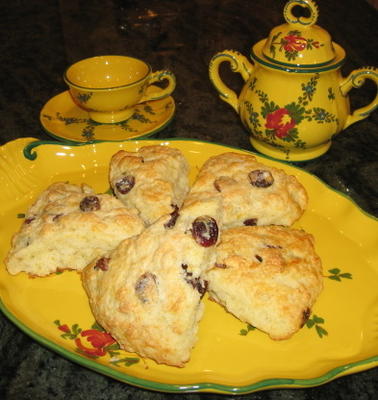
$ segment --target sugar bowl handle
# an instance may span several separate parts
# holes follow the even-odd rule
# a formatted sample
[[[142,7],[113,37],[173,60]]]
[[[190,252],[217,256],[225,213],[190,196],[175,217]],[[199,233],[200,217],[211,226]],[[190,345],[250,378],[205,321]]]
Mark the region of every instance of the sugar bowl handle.
[[[378,73],[376,67],[362,67],[351,72],[348,77],[341,82],[340,89],[342,93],[345,97],[352,88],[359,88],[365,83],[365,79],[369,79],[373,81],[378,87]],[[374,100],[368,105],[358,109],[348,116],[345,123],[343,129],[347,128],[348,126],[369,116],[370,113],[375,110],[378,106],[378,93],[377,93]]]
[[[209,75],[212,83],[218,92],[220,98],[231,105],[238,114],[239,112],[239,104],[238,95],[223,82],[219,73],[219,67],[224,62],[229,62],[232,71],[240,73],[244,81],[247,81],[250,77],[254,67],[248,60],[246,57],[235,51],[230,50],[226,50],[219,53],[212,57],[209,67]]]

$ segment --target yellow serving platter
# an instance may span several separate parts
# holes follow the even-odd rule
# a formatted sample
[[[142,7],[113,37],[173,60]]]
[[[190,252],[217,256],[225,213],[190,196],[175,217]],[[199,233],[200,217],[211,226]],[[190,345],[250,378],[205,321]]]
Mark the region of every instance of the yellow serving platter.
[[[328,187],[314,176],[295,167],[255,155],[259,160],[269,165],[276,166],[297,177],[307,189],[309,196],[309,208],[295,225],[313,234],[316,241],[316,249],[323,262],[325,287],[313,310],[310,319],[300,332],[287,341],[273,341],[265,334],[241,322],[205,297],[205,313],[199,329],[199,341],[193,350],[190,362],[183,368],[167,367],[120,350],[95,323],[77,272],[65,272],[44,278],[31,278],[22,273],[16,276],[8,274],[2,261],[0,267],[0,308],[18,327],[39,342],[62,355],[86,367],[129,384],[153,390],[168,392],[202,391],[235,394],[241,394],[269,388],[317,386],[338,377],[378,366],[378,224],[376,219],[363,212],[352,200]],[[192,181],[200,167],[208,157],[228,151],[246,153],[246,151],[215,144],[188,140],[148,140],[78,144],[39,142],[31,137],[10,142],[0,148],[0,255],[3,260],[10,247],[10,239],[23,222],[23,215],[36,196],[50,184],[57,181],[84,182],[92,186],[99,192],[106,192],[110,188],[107,178],[109,158],[120,149],[135,150],[145,145],[158,144],[175,147],[181,150],[190,161]]]

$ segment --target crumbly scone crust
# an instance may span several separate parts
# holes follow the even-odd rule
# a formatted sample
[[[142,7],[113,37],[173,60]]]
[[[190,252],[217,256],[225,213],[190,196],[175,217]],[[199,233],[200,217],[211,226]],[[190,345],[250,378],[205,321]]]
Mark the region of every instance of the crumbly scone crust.
[[[95,257],[115,247],[125,238],[138,234],[144,229],[144,223],[138,216],[136,210],[125,207],[120,201],[113,196],[106,194],[96,194],[93,189],[86,185],[79,186],[62,182],[58,182],[51,185],[39,195],[36,201],[27,211],[24,222],[19,231],[12,237],[12,247],[6,258],[5,263],[9,273],[16,274],[23,271],[35,276],[45,276],[60,270],[68,269],[81,270]],[[80,207],[82,200],[88,197],[92,199],[97,198],[100,209],[83,211]]]
[[[217,257],[216,264],[203,276],[209,283],[209,292],[210,296],[238,318],[267,333],[273,339],[287,339],[300,329],[310,315],[312,306],[323,288],[322,268],[321,261],[314,249],[314,241],[312,235],[300,230],[276,226],[250,226],[233,228],[223,231],[222,238],[217,248]]]
[[[290,226],[302,215],[307,205],[307,194],[304,188],[295,177],[287,174],[282,170],[262,164],[252,155],[228,152],[209,158],[200,170],[189,196],[204,197],[219,194],[223,201],[223,223],[225,228],[246,225],[279,225]],[[250,174],[254,171],[262,171],[269,176],[270,181],[259,181],[257,185],[251,184]]]
[[[111,186],[116,196],[128,207],[135,207],[139,212],[141,217],[148,226],[164,215],[170,213],[177,207],[181,207],[183,201],[189,190],[189,182],[188,177],[189,165],[186,159],[180,150],[166,146],[156,145],[142,147],[136,152],[129,152],[121,150],[114,154],[111,159],[110,164],[109,178]],[[122,193],[117,186],[117,182],[124,178],[133,180],[132,188],[127,193]]]
[[[200,276],[215,260],[215,246],[204,247],[198,244],[193,236],[193,222],[196,218],[204,215],[217,219],[220,207],[217,201],[210,200],[205,204],[193,204],[188,208],[180,210],[176,223],[172,225],[172,215],[164,216],[137,236],[124,241],[113,251],[102,257],[106,262],[106,268],[99,268],[104,261],[98,259],[84,269],[82,273],[83,285],[87,293],[92,311],[96,319],[117,341],[123,349],[152,359],[159,363],[181,367],[189,360],[192,348],[197,340],[198,323],[203,313],[203,304],[200,299],[205,294],[207,284]]]

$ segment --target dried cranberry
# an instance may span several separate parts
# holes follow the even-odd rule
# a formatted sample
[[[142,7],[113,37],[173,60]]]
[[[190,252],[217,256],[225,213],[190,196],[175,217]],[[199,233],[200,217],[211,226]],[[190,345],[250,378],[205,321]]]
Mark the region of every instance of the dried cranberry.
[[[246,220],[242,223],[246,226],[256,226],[258,221],[258,219],[256,218],[251,218]]]
[[[208,287],[208,281],[204,280],[202,280],[198,277],[192,278],[193,273],[189,271],[187,271],[189,265],[185,264],[181,264],[182,269],[185,271],[185,281],[189,284],[200,293],[201,297],[202,298],[206,292]]]
[[[250,172],[248,176],[251,184],[256,187],[263,188],[269,187],[270,186],[274,183],[274,179],[270,171],[266,170],[255,170]]]
[[[136,282],[135,287],[135,291],[136,295],[141,302],[146,304],[149,300],[147,296],[148,296],[145,292],[147,288],[151,285],[156,285],[156,275],[150,272],[145,272],[140,276]]]
[[[64,214],[61,213],[59,214],[53,215],[55,216],[51,219],[55,222]]]
[[[268,248],[277,249],[282,249],[282,248],[280,245],[276,245],[266,244],[264,245]]]
[[[303,327],[305,325],[309,318],[311,314],[311,310],[309,308],[305,308],[307,309],[303,310],[302,315],[301,327]]]
[[[193,273],[189,271],[189,272],[187,271],[188,265],[186,264],[181,264],[182,269],[185,271],[185,275],[186,277],[194,275],[193,274]]]
[[[192,228],[191,232],[193,237],[198,244],[204,247],[209,247],[215,245],[217,241],[218,237],[218,227],[217,223],[215,219],[209,216],[201,216],[196,218],[192,224]]]
[[[100,201],[98,197],[96,196],[85,196],[80,203],[80,208],[81,210],[86,212],[95,211],[100,209]]]
[[[177,219],[179,215],[179,209],[177,205],[173,204],[174,205],[171,205],[174,209],[172,213],[170,214],[171,218],[164,224],[164,227],[169,229],[173,227],[176,223]]]
[[[207,290],[208,286],[208,281],[204,280],[202,280],[198,277],[190,279],[186,279],[186,282],[192,285],[192,287],[198,291],[201,296],[199,297],[201,298],[203,297]]]
[[[109,264],[110,258],[105,257],[101,257],[96,263],[94,267],[95,270],[99,270],[99,269],[103,271],[107,271],[109,267]]]
[[[31,217],[27,218],[24,220],[25,224],[29,224],[36,219],[34,218],[36,217]]]
[[[116,188],[120,194],[126,194],[134,187],[135,183],[135,177],[131,175],[124,175],[126,176],[122,176],[115,184]]]
[[[255,257],[259,262],[262,262],[263,260],[263,258],[259,255],[256,254]]]
[[[222,263],[223,264],[219,263],[215,263],[214,266],[217,268],[225,269],[228,268],[226,264]]]
[[[214,188],[219,192],[221,192],[221,188],[218,180],[215,180],[214,183]]]

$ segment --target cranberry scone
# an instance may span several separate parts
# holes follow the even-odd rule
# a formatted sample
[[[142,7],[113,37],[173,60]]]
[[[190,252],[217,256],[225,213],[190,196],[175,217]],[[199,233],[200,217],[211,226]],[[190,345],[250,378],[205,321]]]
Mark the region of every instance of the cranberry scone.
[[[137,152],[129,152],[121,150],[112,156],[110,163],[109,178],[111,186],[117,198],[121,200],[126,206],[135,207],[139,212],[141,217],[148,226],[164,215],[168,214],[176,209],[181,207],[183,201],[189,190],[189,182],[188,177],[189,165],[186,159],[180,150],[166,146],[159,145],[143,146]]]
[[[67,269],[76,270],[81,270],[97,256],[115,247],[124,239],[140,233],[144,228],[144,224],[137,214],[136,210],[124,206],[118,199],[108,194],[96,194],[92,188],[86,185],[80,186],[62,182],[58,182],[51,185],[41,193],[33,205],[28,209],[23,224],[18,232],[13,236],[10,250],[5,260],[6,267],[10,274],[25,272],[34,276],[45,276],[58,271]]]
[[[207,202],[193,203],[188,207],[162,217],[139,235],[125,240],[114,250],[95,260],[83,270],[82,280],[95,319],[119,344],[124,350],[137,353],[142,357],[153,359],[158,363],[181,367],[190,359],[192,347],[196,344],[198,325],[203,313],[203,304],[201,300],[207,288],[207,282],[202,279],[203,272],[215,263],[215,247],[219,237],[218,222],[220,211],[219,201],[210,198]]]
[[[301,183],[293,176],[287,174],[282,170],[258,162],[254,156],[232,152],[227,152],[208,159],[200,170],[191,190],[190,196],[201,197],[214,196],[217,192],[221,195],[223,202],[223,223],[225,228],[247,225],[247,226],[262,225],[277,225],[290,226],[302,215],[307,205],[307,193]]]
[[[289,338],[303,326],[311,314],[311,310],[323,287],[322,267],[321,261],[314,248],[314,241],[313,236],[301,230],[277,226],[246,226],[223,230],[222,239],[217,248],[217,257],[215,265],[205,273],[204,277],[208,282],[208,288],[210,297],[239,319],[265,332],[273,339],[277,340]]]

